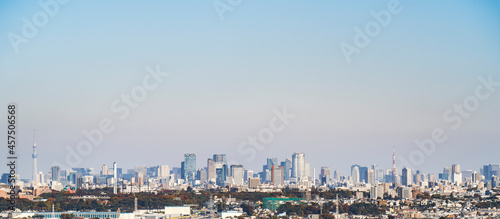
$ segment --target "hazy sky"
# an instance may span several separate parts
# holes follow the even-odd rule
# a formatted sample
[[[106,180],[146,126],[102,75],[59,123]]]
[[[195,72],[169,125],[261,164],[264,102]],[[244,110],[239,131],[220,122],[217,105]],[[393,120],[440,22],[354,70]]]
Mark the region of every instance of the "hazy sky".
[[[443,167],[456,163],[462,164],[462,169],[478,170],[483,164],[500,163],[500,115],[500,87],[478,102],[477,108],[455,129],[456,122],[445,121],[442,116],[456,104],[461,104],[476,92],[480,77],[500,82],[500,3],[492,1],[401,1],[396,14],[384,25],[379,24],[379,31],[347,62],[340,46],[343,42],[355,46],[356,26],[366,34],[365,27],[378,21],[370,12],[389,11],[389,1],[244,1],[233,7],[221,0],[221,4],[231,8],[219,17],[212,1],[189,2],[185,1],[108,1],[104,2],[74,1],[49,7],[53,13],[49,16],[37,1],[0,1],[0,102],[5,116],[7,103],[16,102],[19,108],[18,140],[19,168],[22,178],[31,178],[33,129],[37,129],[38,160],[39,170],[47,173],[54,161],[64,164],[68,148],[75,148],[85,137],[82,131],[98,128],[101,119],[110,119],[115,127],[92,152],[84,156],[78,166],[99,168],[104,162],[111,166],[114,160],[123,168],[164,164],[179,166],[184,153],[196,153],[198,167],[206,166],[206,159],[216,153],[226,153],[229,160],[243,164],[246,168],[260,171],[267,157],[288,158],[294,152],[304,152],[312,167],[327,166],[348,175],[351,164],[369,165],[377,164],[382,168],[391,168],[392,146],[396,146],[397,155],[407,158],[419,148],[413,141],[430,137],[435,128],[442,128],[447,138],[415,168],[427,172],[441,172]],[[273,109],[282,111],[283,107],[296,116],[263,150],[257,152],[255,159],[247,161],[248,155],[238,152],[238,144],[266,128],[275,116]],[[129,95],[148,76],[147,65],[171,74],[148,94],[122,121],[111,106],[124,95]],[[23,31],[30,35],[15,50],[11,42],[12,34],[25,38]],[[4,116],[0,130],[0,142],[6,142],[6,120]],[[23,19],[33,24],[33,17],[37,18],[36,33],[30,32]],[[8,154],[5,145],[1,152],[3,161]],[[0,172],[6,172],[6,165],[1,165]],[[483,87],[482,93],[488,93],[489,89]],[[49,18],[44,22],[43,12]]]

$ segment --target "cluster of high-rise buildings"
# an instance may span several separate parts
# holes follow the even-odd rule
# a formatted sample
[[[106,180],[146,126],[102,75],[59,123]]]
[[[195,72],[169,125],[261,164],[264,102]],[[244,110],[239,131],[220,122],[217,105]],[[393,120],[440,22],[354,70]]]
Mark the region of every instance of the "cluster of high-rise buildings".
[[[23,183],[35,188],[43,186],[56,190],[79,188],[88,189],[102,187],[113,187],[115,193],[119,191],[128,192],[142,191],[161,188],[184,188],[188,186],[202,188],[222,188],[231,187],[251,189],[307,188],[321,186],[351,188],[376,186],[381,184],[390,185],[394,188],[400,186],[406,187],[419,186],[425,188],[431,188],[439,183],[443,182],[459,186],[476,185],[486,188],[494,188],[500,186],[499,179],[500,165],[493,164],[485,165],[478,171],[460,169],[460,165],[454,164],[450,167],[445,167],[437,177],[432,173],[425,174],[419,170],[414,171],[404,166],[399,175],[395,163],[395,153],[393,153],[393,165],[391,169],[380,169],[375,164],[370,166],[352,165],[350,175],[341,176],[337,170],[331,171],[329,167],[323,166],[317,174],[316,168],[311,166],[304,153],[293,153],[290,157],[280,161],[275,157],[267,158],[261,169],[256,171],[246,168],[240,164],[228,164],[226,154],[215,154],[206,160],[206,166],[197,167],[197,157],[195,153],[186,153],[180,166],[170,168],[168,165],[140,166],[125,171],[115,163],[111,166],[103,164],[100,171],[96,171],[92,168],[73,168],[66,170],[58,166],[52,166],[46,175],[38,171],[37,162],[37,146],[35,140],[33,147],[33,173],[31,179],[18,179],[17,183]],[[0,182],[7,183],[10,174],[6,173],[1,176]]]
[[[371,167],[366,167],[358,165],[351,165],[351,176],[349,181],[355,184],[358,183],[375,184],[384,182],[385,183],[390,183],[394,182],[404,186],[418,185],[425,186],[432,186],[436,181],[443,180],[448,181],[454,184],[459,185],[466,183],[476,183],[482,181],[495,187],[498,185],[498,176],[500,169],[500,165],[491,164],[483,166],[480,171],[466,170],[461,170],[459,164],[454,164],[450,167],[444,167],[443,172],[438,174],[437,179],[434,173],[425,174],[419,170],[413,171],[409,168],[406,167],[402,168],[401,175],[397,173],[393,174],[392,169],[382,170],[377,168],[377,165],[371,165]],[[396,180],[392,180],[393,176],[395,176]]]
[[[173,179],[173,184],[187,184],[195,186],[204,184],[222,187],[233,185],[240,186],[251,183],[252,188],[262,183],[266,183],[273,186],[280,187],[285,185],[285,183],[300,183],[304,185],[308,185],[308,183],[313,181],[312,177],[310,164],[305,159],[305,153],[294,153],[291,157],[279,162],[277,158],[268,158],[260,172],[246,169],[241,165],[235,164],[228,164],[226,154],[214,154],[212,158],[207,158],[207,165],[202,168],[196,168],[196,154],[189,153],[184,155],[184,160],[181,164],[180,171],[178,171],[174,168],[172,172],[171,179]],[[177,173],[181,172],[179,177]]]
[[[115,163],[111,166],[103,164],[100,171],[96,171],[92,168],[72,168],[66,171],[57,166],[52,166],[46,175],[41,172],[36,173],[37,169],[36,162],[36,142],[33,148],[33,179],[23,181],[33,187],[46,186],[55,190],[78,188],[88,189],[102,187],[113,187],[115,192],[132,192],[163,188],[183,188],[187,186],[203,188],[215,188],[236,187],[250,189],[266,188],[270,189],[283,188],[307,188],[315,186],[354,188],[353,187],[378,185],[382,183],[397,186],[409,187],[414,186],[433,187],[440,181],[445,181],[457,185],[464,185],[482,182],[485,188],[493,188],[500,185],[498,176],[500,171],[499,165],[492,164],[486,165],[478,171],[466,170],[461,170],[459,164],[454,164],[450,167],[445,167],[437,177],[434,173],[425,174],[419,170],[413,171],[406,167],[402,168],[401,173],[393,172],[396,168],[386,169],[379,169],[377,165],[363,166],[356,164],[351,166],[351,175],[343,176],[336,170],[331,171],[329,167],[322,166],[318,172],[308,162],[304,153],[293,153],[291,157],[280,161],[276,158],[267,158],[261,169],[257,171],[246,169],[243,165],[235,164],[228,164],[226,154],[215,154],[206,160],[206,166],[197,167],[197,156],[193,153],[186,153],[180,165],[172,168],[168,165],[147,166],[139,166],[125,171]],[[9,175],[3,173],[1,181],[5,183]]]
[[[306,161],[304,153],[294,153],[291,157],[280,162],[277,158],[268,158],[261,171],[246,170],[243,165],[233,164],[228,164],[226,154],[215,154],[207,160],[206,166],[197,169],[197,158],[195,153],[186,153],[179,167],[171,167],[167,165],[147,166],[139,166],[125,171],[117,166],[116,162],[111,166],[103,164],[100,171],[96,171],[92,168],[72,168],[66,171],[59,166],[52,166],[46,174],[37,171],[36,142],[33,147],[33,174],[32,179],[18,180],[33,187],[48,186],[52,189],[57,190],[77,188],[91,188],[113,186],[116,192],[118,186],[121,191],[129,191],[160,188],[169,188],[187,186],[204,186],[208,188],[234,186],[247,186],[254,189],[262,185],[279,188],[291,184],[306,187],[312,186],[315,180],[315,167],[312,174],[310,164]],[[330,176],[329,169],[322,166],[321,175],[323,183],[328,183]],[[6,182],[10,174],[2,174],[1,182]]]

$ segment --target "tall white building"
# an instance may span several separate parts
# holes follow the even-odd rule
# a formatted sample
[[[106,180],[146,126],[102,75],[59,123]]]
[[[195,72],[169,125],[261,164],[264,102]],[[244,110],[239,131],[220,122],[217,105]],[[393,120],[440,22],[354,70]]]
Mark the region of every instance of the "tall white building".
[[[458,164],[453,164],[452,167],[452,173],[460,173],[460,165]]]
[[[215,167],[214,160],[209,158],[207,161],[207,181],[210,181],[215,182],[216,176],[216,171]]]
[[[452,166],[451,177],[451,181],[455,184],[459,185],[462,184],[462,173],[460,171],[460,165],[458,164],[453,164]]]
[[[160,165],[158,169],[158,178],[163,179],[168,179],[170,175],[170,170],[168,165]]]
[[[283,167],[281,166],[275,166],[273,165],[271,170],[272,180],[271,180],[273,185],[276,187],[284,186],[283,185]]]
[[[103,164],[102,167],[101,175],[108,175],[108,168],[106,164]]]
[[[305,154],[303,153],[294,153],[292,156],[292,172],[291,177],[298,178],[296,179],[301,179],[305,177],[306,175],[305,169],[306,171],[305,162]]]
[[[117,164],[115,161],[113,164],[113,193],[116,194],[117,194]]]
[[[356,165],[355,165],[351,167],[351,179],[354,184],[358,183],[360,182],[360,178],[359,167]]]
[[[233,180],[234,184],[237,185],[243,185],[245,180],[244,179],[244,169],[242,165],[231,165],[230,170],[231,168],[231,173]]]
[[[372,184],[376,183],[375,182],[375,173],[374,169],[371,169],[367,170],[367,183]]]

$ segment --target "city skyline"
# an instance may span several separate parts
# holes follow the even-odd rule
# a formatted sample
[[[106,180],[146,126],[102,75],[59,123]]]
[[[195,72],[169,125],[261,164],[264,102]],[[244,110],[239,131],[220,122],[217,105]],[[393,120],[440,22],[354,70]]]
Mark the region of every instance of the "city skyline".
[[[120,165],[120,168],[127,169],[133,169],[140,166],[152,167],[155,166],[168,165],[170,168],[175,167],[181,168],[183,163],[186,159],[185,155],[194,155],[196,163],[196,167],[206,165],[206,160],[200,159],[196,159],[197,153],[179,153],[182,155],[179,161],[158,163],[159,162],[154,160],[147,163],[139,163],[133,164],[128,163],[124,166]],[[352,170],[352,165],[361,165],[368,166],[375,165],[379,166],[381,163],[365,163],[358,161],[352,161],[352,163],[347,163],[338,167],[328,165],[328,164],[317,162],[313,162],[318,165],[311,165],[310,169],[315,168],[319,170],[324,166],[337,170],[342,175],[349,175]],[[34,133],[33,140],[32,159],[33,159],[30,172],[32,176],[35,165],[38,161],[38,153],[35,134]],[[397,162],[395,149],[393,145],[391,152],[390,165],[387,165],[388,161],[381,165],[383,169],[390,170],[394,169],[393,162]],[[98,170],[102,164],[112,164],[116,161],[105,161],[100,164],[92,164],[96,166],[75,166],[55,165],[62,167],[75,168],[94,168],[94,170]],[[289,156],[279,157],[281,156],[269,156],[262,159],[263,164],[266,159],[272,158],[276,158],[279,160],[293,159],[293,157],[296,152],[292,152]],[[444,166],[434,167],[435,171],[431,171],[423,170],[427,173],[439,173],[443,167],[451,166],[459,162],[442,165]],[[256,163],[250,166],[243,165],[246,169],[257,171],[261,168],[261,163]],[[466,170],[479,171],[483,164],[479,163],[475,166],[465,168]],[[228,165],[242,165],[232,158],[226,161]],[[207,159],[211,159],[212,156],[219,155],[224,155],[224,160],[227,160],[227,154],[223,153],[217,154],[207,154]],[[399,176],[401,174],[404,167],[409,168],[409,166],[398,166],[396,163],[396,167]],[[25,174],[24,175],[21,171],[22,179],[28,179]],[[26,169],[25,165],[21,165],[21,169]],[[36,165],[37,173],[41,169]],[[495,164],[500,162],[483,162],[486,163],[491,163]],[[52,168],[52,164],[51,166],[43,169],[48,169]],[[417,170],[422,170],[421,168]]]
[[[180,167],[173,165],[136,166],[130,170],[118,166],[115,161],[109,169],[106,163],[102,165],[101,170],[85,167],[68,169],[58,166],[52,166],[50,172],[41,172],[34,179],[22,182],[35,187],[50,188],[57,190],[74,188],[87,189],[97,186],[105,186],[112,187],[114,195],[118,193],[118,186],[123,194],[125,187],[135,186],[140,190],[142,185],[147,185],[148,191],[151,183],[155,187],[167,188],[171,186],[177,189],[187,186],[191,186],[199,188],[208,188],[216,186],[222,188],[229,187],[247,187],[255,190],[261,183],[264,187],[279,188],[297,188],[302,186],[309,187],[342,187],[351,186],[369,187],[375,190],[382,184],[385,188],[392,184],[392,188],[419,186],[427,188],[431,188],[439,184],[471,187],[471,185],[492,188],[499,186],[500,164],[493,164],[483,165],[478,171],[461,169],[461,164],[454,164],[444,167],[441,173],[428,173],[404,167],[396,173],[392,172],[394,166],[389,169],[380,169],[378,165],[364,166],[356,164],[352,165],[350,174],[344,175],[334,169],[331,175],[329,167],[323,166],[317,172],[315,167],[311,167],[304,153],[292,153],[292,159],[286,158],[281,162],[275,157],[267,158],[267,162],[262,167],[262,171],[247,169],[243,165],[233,164],[228,164],[226,154],[213,154],[212,158],[207,158],[207,165],[195,166],[196,155],[192,153],[186,153]],[[1,182],[5,184],[9,176],[8,172],[1,175]],[[132,193],[132,187],[127,191]],[[372,199],[375,195],[370,193]]]
[[[397,167],[393,165],[389,168],[379,168],[379,164],[364,164],[357,162],[348,165],[350,172],[345,173],[340,171],[339,168],[322,165],[318,167],[311,166],[304,153],[294,153],[289,156],[282,159],[275,157],[267,157],[267,165],[264,161],[256,166],[264,164],[264,168],[278,167],[282,167],[285,162],[290,161],[291,173],[286,173],[281,177],[302,178],[305,176],[321,181],[321,175],[323,175],[324,168],[328,168],[328,176],[331,168],[334,172],[340,176],[348,176],[352,177],[353,171],[357,172],[357,177],[351,179],[355,182],[367,181],[367,170],[373,170],[390,171],[389,179],[383,178],[384,181],[393,182],[400,182],[404,185],[408,185],[405,182],[414,180],[404,178],[407,173],[411,175],[412,170],[406,166]],[[237,163],[232,163],[228,162],[226,154],[213,154],[205,159],[196,159],[196,153],[185,153],[179,164],[165,163],[150,165],[144,165],[136,164],[132,166],[122,165],[118,166],[122,170],[137,170],[137,168],[145,168],[158,167],[159,169],[165,166],[171,172],[175,169],[181,169],[180,177],[192,182],[197,176],[197,172],[201,169],[205,169],[205,171],[209,171],[211,165],[217,164],[215,168],[221,168],[221,164],[225,164],[228,172],[234,166],[241,166],[245,171],[248,170],[260,174],[261,169],[248,167]],[[77,169],[93,169],[95,174],[99,174],[99,168],[102,168],[101,174],[108,172],[108,163],[104,163],[96,168],[87,166],[71,167],[55,165],[50,167],[50,171],[44,172],[39,170],[35,164],[37,159],[36,152],[36,140],[34,140],[34,151],[32,171],[37,171],[36,174],[43,173],[44,175],[51,174],[51,178],[54,179],[53,168],[57,166],[58,175],[61,170],[70,171]],[[486,172],[486,180],[489,180],[488,175],[491,170],[482,170],[486,167],[486,163],[480,164],[478,169],[469,168],[461,170],[460,164],[453,163],[440,167],[435,167],[439,169],[444,168],[443,170],[432,172],[423,171],[419,169],[412,171],[417,171],[417,173],[432,174],[438,174],[445,173],[447,168],[450,168],[449,176],[452,182],[455,182],[453,173],[472,172]],[[37,178],[33,179],[35,172],[33,172],[32,178],[21,177],[21,179],[27,179],[36,183],[41,179]],[[113,161],[112,166],[113,173],[116,174],[117,163]],[[490,169],[492,164],[500,166],[498,163],[489,163]],[[393,160],[395,155],[393,146]],[[500,171],[495,169],[497,175]],[[396,173],[392,172],[395,168]],[[371,174],[377,175],[377,172]]]
[[[41,2],[0,2],[0,78],[0,101],[4,104],[15,102],[18,108],[17,139],[18,171],[24,179],[32,176],[33,160],[33,129],[37,130],[37,170],[48,171],[56,162],[67,166],[66,157],[79,153],[75,167],[91,166],[97,169],[104,163],[143,165],[180,164],[185,153],[196,153],[198,166],[214,153],[227,154],[228,161],[256,170],[268,157],[289,158],[293,152],[304,152],[312,167],[328,166],[346,175],[353,164],[368,166],[374,164],[385,169],[392,168],[392,147],[396,146],[396,164],[400,172],[406,160],[414,164],[409,169],[438,173],[441,167],[460,163],[462,168],[476,170],[485,163],[499,163],[500,89],[497,84],[500,80],[500,15],[498,2],[432,2],[398,1],[396,5],[385,2],[284,2],[246,1],[221,17],[212,3],[164,2],[104,2],[97,6],[90,2],[68,2],[57,7],[47,7]],[[82,150],[89,134],[107,124],[108,128],[101,141],[93,140],[90,152]],[[346,53],[346,44],[355,47],[351,56]],[[294,115],[283,121],[283,113]],[[1,165],[0,172],[7,172],[7,166]],[[6,142],[6,134],[0,136],[0,141]],[[7,127],[3,125],[0,132],[5,133]]]

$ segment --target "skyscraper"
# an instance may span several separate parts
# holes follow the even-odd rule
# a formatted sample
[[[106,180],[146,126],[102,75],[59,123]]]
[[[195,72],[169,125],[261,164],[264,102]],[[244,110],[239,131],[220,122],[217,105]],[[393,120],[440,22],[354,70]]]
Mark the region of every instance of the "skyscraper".
[[[245,174],[244,178],[245,176],[244,180],[246,181],[250,178],[251,178],[255,177],[252,175],[254,175],[254,171],[250,170],[245,170]]]
[[[197,172],[196,180],[200,180],[202,182],[206,182],[207,180],[207,173],[206,168],[199,168]]]
[[[115,161],[113,164],[113,193],[116,194],[117,194],[117,164]]]
[[[446,180],[450,180],[451,182],[452,170],[450,167],[444,167],[443,170],[443,174],[442,172],[440,180],[441,179]]]
[[[209,158],[207,161],[207,181],[215,181],[216,175],[216,169],[214,165],[214,160]]]
[[[264,176],[263,175],[264,182],[272,182],[272,176],[271,174],[272,170],[272,166],[279,166],[277,158],[267,158],[267,162],[266,165],[263,165],[263,172],[262,172]]]
[[[226,155],[227,154],[214,154],[213,157],[214,162],[220,162],[224,164],[227,164]]]
[[[185,180],[186,178],[185,172],[186,174],[185,165],[185,161],[182,161],[181,164],[181,172],[180,176],[181,174],[181,179]]]
[[[36,186],[39,184],[39,180],[37,168],[37,154],[36,137],[36,132],[34,129],[34,137],[33,152],[32,156],[33,160],[33,168],[32,177],[33,185]]]
[[[305,157],[304,153],[294,153],[292,156],[292,172],[291,177],[297,178],[300,179],[304,178],[305,174]]]
[[[359,169],[359,165],[355,165],[351,166],[351,179],[354,184],[359,183],[360,181],[359,176],[360,178]]]
[[[152,167],[147,167],[146,172],[147,170],[147,176],[151,178],[155,178],[159,177],[158,174],[158,172],[159,166],[150,166]]]
[[[491,178],[491,184],[492,188],[498,187],[499,185],[499,177],[495,175],[494,174]]]
[[[320,176],[321,174],[320,181],[321,179],[321,184],[324,185],[328,183],[330,178],[330,169],[327,167],[323,166],[322,168],[321,166],[321,172]]]
[[[284,175],[284,179],[285,181],[289,180],[292,167],[292,163],[291,159],[287,158],[285,161],[281,162],[281,166],[283,167]]]
[[[168,165],[160,165],[158,169],[158,177],[161,179],[168,179],[170,175],[170,170]]]
[[[368,171],[368,167],[358,166],[359,170],[359,181],[362,182],[368,183],[368,175],[367,177]]]
[[[411,169],[409,169],[405,167],[402,170],[402,185],[405,186],[410,186],[412,183],[412,174]]]
[[[368,169],[367,172],[367,178],[366,182],[370,184],[374,184],[375,182],[375,174],[374,169]]]
[[[272,184],[277,187],[282,186],[283,186],[283,167],[281,166],[274,166],[274,164],[271,168],[271,172]]]
[[[458,185],[460,185],[462,182],[462,175],[460,169],[460,165],[458,164],[454,164],[452,165],[451,178],[452,182]]]
[[[196,172],[196,155],[193,153],[188,153],[184,155],[184,175],[186,181],[191,182],[195,180]]]
[[[146,175],[145,173],[147,172],[143,171],[136,171],[135,174],[136,185],[142,186],[144,183],[144,176]]]
[[[233,181],[235,185],[243,185],[245,180],[244,177],[244,169],[242,165],[231,165],[230,169],[231,171],[231,176],[233,177]]]
[[[377,165],[376,164],[372,164],[374,165],[371,165],[371,169],[375,170],[374,171],[374,180],[379,180],[378,175],[379,175],[379,171],[377,170],[379,170]]]
[[[424,175],[420,173],[417,170],[417,172],[414,176],[414,182],[416,185],[420,185],[422,181],[423,183],[424,179]]]
[[[487,181],[490,181],[492,176],[499,176],[500,174],[500,165],[494,165],[490,164],[488,165],[484,165],[483,169],[483,173],[481,173],[485,176],[485,180]]]
[[[452,167],[452,173],[460,173],[460,165],[458,164],[453,164]]]
[[[39,176],[38,180],[39,179],[38,183],[39,181],[39,184],[44,184],[45,182],[44,174],[41,172],[39,172],[38,176]]]
[[[309,180],[309,177],[311,177],[311,172],[310,163],[306,161],[305,160],[304,167],[304,178],[308,180]]]
[[[214,181],[218,182],[216,181],[220,180],[219,174],[217,173],[217,169],[220,169],[225,170],[224,177],[224,182],[222,183],[225,183],[225,181],[228,175],[228,173],[227,169],[228,169],[227,165],[226,154],[214,154],[213,157],[214,176],[217,179]],[[226,167],[223,166],[226,165]]]
[[[278,163],[278,159],[276,158],[267,158],[267,162],[266,169],[271,170],[272,166],[275,165],[273,166],[277,166],[279,165]]]
[[[107,172],[108,174],[108,169],[106,164],[103,164],[102,167],[101,175],[108,175]]]
[[[59,181],[60,171],[60,167],[58,166],[52,166],[51,169],[51,175],[52,181],[60,182]]]
[[[484,165],[482,172],[482,173],[485,177],[485,180],[490,180],[491,178],[491,164],[489,165]]]
[[[222,187],[225,186],[226,186],[227,172],[228,172],[227,169],[228,169],[226,164],[223,164],[221,168],[216,168],[216,184]]]

